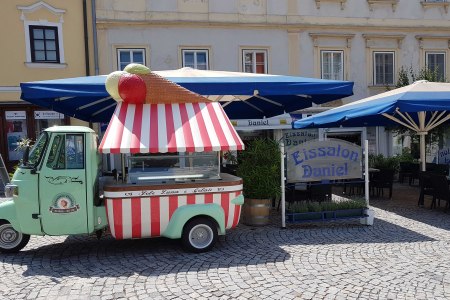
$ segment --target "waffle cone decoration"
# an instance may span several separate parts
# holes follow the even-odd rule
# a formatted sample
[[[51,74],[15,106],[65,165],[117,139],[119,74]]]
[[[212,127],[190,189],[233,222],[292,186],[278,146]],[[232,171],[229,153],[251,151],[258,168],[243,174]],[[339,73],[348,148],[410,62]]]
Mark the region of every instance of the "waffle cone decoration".
[[[143,65],[137,64],[130,64],[122,71],[117,71],[108,75],[105,83],[107,92],[117,101],[122,101],[131,104],[160,104],[183,103],[191,103],[210,102],[210,100],[200,95],[190,91],[156,74],[151,72],[149,68]]]

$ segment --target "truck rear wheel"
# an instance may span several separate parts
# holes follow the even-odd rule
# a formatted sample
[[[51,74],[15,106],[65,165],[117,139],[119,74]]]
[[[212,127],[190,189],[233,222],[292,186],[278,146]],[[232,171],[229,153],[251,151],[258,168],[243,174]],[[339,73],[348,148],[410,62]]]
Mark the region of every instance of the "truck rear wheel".
[[[202,217],[191,220],[187,223],[183,229],[182,240],[183,247],[188,251],[198,253],[209,251],[213,247],[217,240],[218,234],[217,227],[215,223],[211,220],[207,218]]]
[[[10,223],[4,221],[0,223],[0,252],[5,253],[14,253],[19,251],[26,246],[30,238],[30,235],[21,233],[17,231],[12,227]]]

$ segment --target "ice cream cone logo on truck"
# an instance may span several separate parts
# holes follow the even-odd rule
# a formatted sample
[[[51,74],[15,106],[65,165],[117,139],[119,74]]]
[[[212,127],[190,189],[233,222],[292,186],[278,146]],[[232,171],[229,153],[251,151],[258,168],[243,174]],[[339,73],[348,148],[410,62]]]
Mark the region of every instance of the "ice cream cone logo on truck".
[[[70,195],[66,193],[61,193],[63,194],[58,194],[53,202],[52,206],[50,206],[49,211],[53,213],[70,213],[75,212],[80,208],[78,204],[76,204],[71,195]]]

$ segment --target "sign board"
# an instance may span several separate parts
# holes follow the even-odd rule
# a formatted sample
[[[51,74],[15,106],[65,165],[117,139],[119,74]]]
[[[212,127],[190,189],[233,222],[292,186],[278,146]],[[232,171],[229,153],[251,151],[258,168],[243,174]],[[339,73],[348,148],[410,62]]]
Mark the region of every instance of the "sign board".
[[[313,140],[300,144],[295,147],[291,147],[287,148],[287,182],[305,182],[342,179],[358,178],[362,178],[362,147],[342,140],[334,139],[329,139],[324,141]]]
[[[26,111],[5,111],[5,116],[6,120],[21,120],[26,119]]]
[[[263,119],[244,119],[230,120],[231,123],[236,130],[255,130],[278,129],[288,129],[293,128],[291,124],[293,119],[291,118],[289,114],[284,114],[279,116]]]
[[[308,141],[318,139],[318,129],[300,129],[296,130],[294,129],[290,129],[288,130],[283,130],[283,134],[284,142],[286,148],[293,147],[297,146]]]
[[[37,119],[64,119],[64,114],[59,113],[54,111],[35,111],[34,114],[34,118]]]
[[[441,164],[450,164],[450,147],[445,147],[447,148],[440,149],[438,152],[438,163]]]

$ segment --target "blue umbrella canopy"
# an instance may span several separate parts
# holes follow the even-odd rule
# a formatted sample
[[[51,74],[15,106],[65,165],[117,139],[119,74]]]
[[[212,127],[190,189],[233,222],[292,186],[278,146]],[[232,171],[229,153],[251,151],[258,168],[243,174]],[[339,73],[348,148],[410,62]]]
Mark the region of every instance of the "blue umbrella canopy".
[[[336,127],[371,126],[402,125],[415,132],[420,136],[420,147],[422,166],[422,170],[425,170],[425,136],[429,131],[450,119],[450,115],[447,111],[450,107],[450,83],[440,83],[424,81],[419,81],[410,85],[373,96],[338,107],[329,110],[304,119],[298,120],[293,122],[293,128]]]
[[[205,96],[214,101],[220,101],[230,119],[240,119],[244,118],[253,119],[269,117],[311,106],[313,103],[320,104],[352,95],[353,82],[326,80],[300,77],[216,71],[203,71],[187,68],[171,71],[160,71],[155,73],[192,91]],[[22,94],[21,98],[26,101],[82,120],[94,122],[109,122],[117,103],[108,94],[105,87],[106,76],[89,76],[73,78],[21,83]]]

